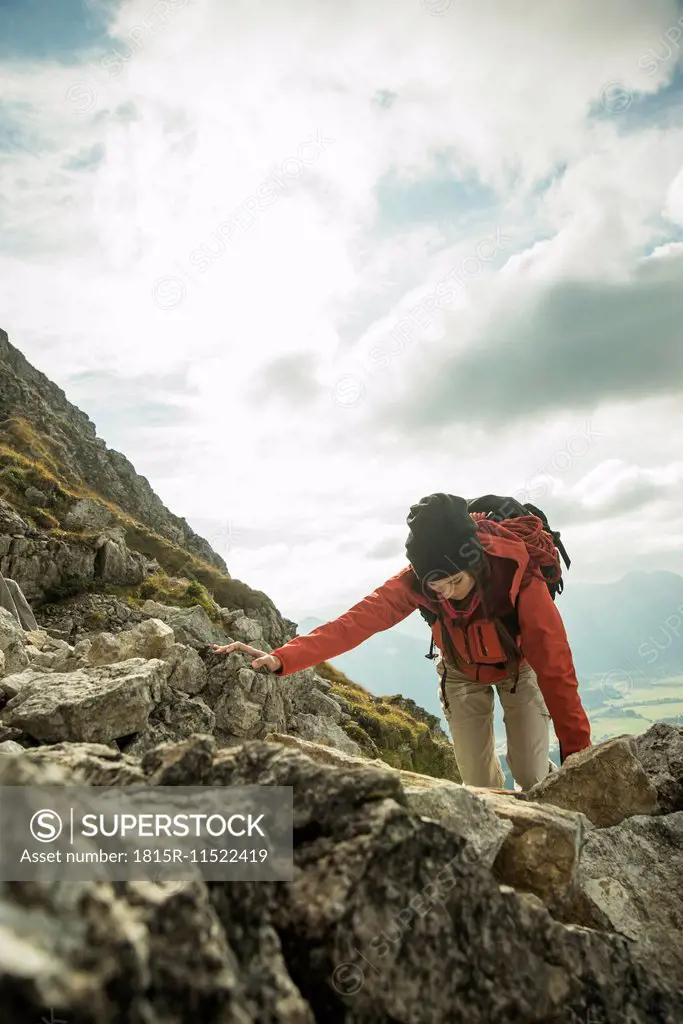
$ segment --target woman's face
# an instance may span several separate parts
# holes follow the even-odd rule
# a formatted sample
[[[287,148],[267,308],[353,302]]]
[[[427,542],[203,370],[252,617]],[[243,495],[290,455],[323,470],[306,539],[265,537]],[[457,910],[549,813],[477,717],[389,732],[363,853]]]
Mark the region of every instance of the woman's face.
[[[465,571],[461,571],[446,578],[432,582],[428,585],[442,598],[448,600],[454,600],[458,601],[463,599],[471,592],[475,585],[475,580],[473,575]]]

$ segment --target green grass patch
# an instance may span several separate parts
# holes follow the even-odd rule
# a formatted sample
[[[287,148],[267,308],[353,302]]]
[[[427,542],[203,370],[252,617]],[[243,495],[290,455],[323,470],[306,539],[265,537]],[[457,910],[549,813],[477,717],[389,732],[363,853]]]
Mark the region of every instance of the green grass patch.
[[[427,725],[418,721],[405,710],[372,695],[368,690],[354,682],[327,662],[316,665],[314,671],[331,684],[330,696],[342,698],[349,706],[353,721],[343,725],[348,735],[357,742],[364,754],[380,758],[393,767],[436,777],[460,781],[451,744],[432,735]]]

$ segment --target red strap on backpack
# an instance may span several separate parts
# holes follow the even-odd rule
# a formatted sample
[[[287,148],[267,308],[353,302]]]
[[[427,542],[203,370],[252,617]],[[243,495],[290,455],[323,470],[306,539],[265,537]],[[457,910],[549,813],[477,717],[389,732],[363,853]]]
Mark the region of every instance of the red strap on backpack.
[[[557,587],[562,581],[562,571],[559,554],[552,537],[544,528],[541,520],[532,515],[495,522],[487,519],[485,513],[471,513],[472,518],[477,522],[477,530],[502,535],[507,535],[523,542],[529,554],[531,566],[537,570],[549,587]]]

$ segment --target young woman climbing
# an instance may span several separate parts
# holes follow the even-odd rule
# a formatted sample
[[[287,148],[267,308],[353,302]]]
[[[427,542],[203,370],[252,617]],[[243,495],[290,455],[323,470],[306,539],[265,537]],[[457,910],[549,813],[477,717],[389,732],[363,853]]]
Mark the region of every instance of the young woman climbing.
[[[495,750],[493,720],[495,687],[503,708],[507,745],[507,759],[513,778],[524,791],[545,777],[549,769],[549,719],[553,723],[560,746],[560,760],[591,745],[590,726],[579,696],[577,678],[564,626],[539,566],[530,553],[543,535],[543,523],[533,515],[515,521],[516,529],[469,512],[465,498],[440,493],[427,496],[410,508],[406,554],[410,564],[342,615],[268,653],[238,641],[214,648],[215,654],[241,651],[253,657],[252,669],[264,667],[277,675],[288,675],[343,654],[376,633],[394,626],[418,608],[431,612],[433,641],[439,650],[440,696],[464,784],[495,788],[504,786],[504,774]]]

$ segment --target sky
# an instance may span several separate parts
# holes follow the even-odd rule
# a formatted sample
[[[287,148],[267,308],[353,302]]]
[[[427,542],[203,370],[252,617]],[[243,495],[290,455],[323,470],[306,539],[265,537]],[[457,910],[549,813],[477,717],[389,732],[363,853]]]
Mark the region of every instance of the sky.
[[[381,0],[323,4],[316,0],[78,0],[0,0],[0,325],[18,348],[88,414],[109,446],[125,453],[173,512],[183,516],[224,556],[232,575],[267,593],[290,619],[342,611],[404,567],[408,507],[430,492],[510,494],[543,507],[573,558],[567,581],[611,581],[634,569],[683,569],[683,68],[683,5],[672,0],[557,0]]]

